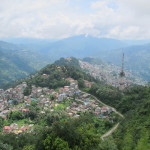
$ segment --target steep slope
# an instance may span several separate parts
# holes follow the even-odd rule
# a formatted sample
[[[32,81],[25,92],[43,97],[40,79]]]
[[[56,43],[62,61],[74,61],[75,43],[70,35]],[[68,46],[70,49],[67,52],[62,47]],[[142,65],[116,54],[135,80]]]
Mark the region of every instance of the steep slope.
[[[150,120],[149,116],[150,110],[150,98],[149,100],[150,92],[150,88],[148,87],[137,86],[130,88],[129,86],[122,94],[114,90],[110,90],[112,88],[101,85],[96,84],[88,91],[91,93],[96,96],[100,99],[105,103],[109,105],[114,107],[124,115],[124,119],[120,122],[119,128],[117,130],[113,135],[115,142],[116,143],[119,150],[149,150],[150,144],[150,140],[149,142],[150,136],[150,129],[149,131]]]
[[[26,76],[35,71],[35,69],[34,69],[21,57],[17,55],[18,51],[20,51],[20,49],[16,46],[15,45],[4,42],[0,42],[0,87],[1,87],[8,83],[17,79],[22,78]]]
[[[63,58],[61,58],[61,59],[57,61],[53,64],[49,65],[42,69],[36,74],[30,78],[26,80],[25,80],[28,84],[29,85],[34,85],[42,87],[55,88],[61,87],[67,85],[68,83],[65,79],[70,77],[76,80],[85,79],[85,80],[94,81],[98,81],[92,77],[89,75],[88,75],[83,71],[81,69],[79,65],[79,63],[77,59],[73,58],[69,61]]]
[[[29,78],[25,80],[27,83],[27,88],[33,88],[33,94],[37,94],[39,91],[43,106],[40,102],[40,107],[43,107],[42,112],[35,102],[31,103],[31,105],[26,105],[31,97],[28,95],[26,95],[26,99],[25,108],[29,108],[33,112],[25,115],[28,119],[30,114],[30,119],[25,121],[28,123],[34,123],[37,127],[29,133],[25,133],[20,136],[13,134],[0,134],[0,146],[4,146],[7,144],[14,147],[19,150],[23,148],[31,148],[34,150],[41,150],[52,149],[50,148],[57,149],[53,146],[59,146],[60,149],[67,148],[69,150],[81,149],[86,150],[95,150],[99,149],[104,150],[149,150],[150,142],[149,144],[150,134],[149,126],[150,124],[150,120],[149,116],[150,110],[150,103],[149,99],[150,95],[150,88],[148,87],[136,86],[131,88],[129,87],[123,91],[119,91],[117,88],[101,83],[85,73],[82,69],[78,69],[78,63],[77,59],[73,58],[69,59],[61,59],[55,62],[56,64],[49,65],[44,68],[36,74]],[[69,119],[62,115],[62,111],[64,104],[68,108],[69,99],[66,99],[66,102],[61,103],[54,100],[55,99],[51,94],[53,93],[54,95],[60,91],[61,92],[59,88],[67,85],[69,83],[64,79],[68,79],[68,76],[78,81],[85,80],[92,81],[92,87],[82,87],[81,89],[91,94],[96,96],[98,101],[98,99],[107,104],[114,107],[118,110],[123,114],[125,118],[123,120],[118,118],[113,120],[121,123],[117,131],[113,134],[113,138],[109,137],[102,141],[99,135],[101,131],[112,128],[111,124],[114,122],[112,121],[105,122],[105,120],[114,118],[114,116],[109,116],[111,117],[101,119],[93,117],[90,112],[78,118],[73,118]],[[56,110],[56,104],[62,106],[57,109],[58,112],[51,111],[53,107],[53,105]],[[44,96],[43,93],[50,90],[51,92],[53,92]],[[78,99],[73,96],[73,102]],[[16,142],[11,142],[13,138]],[[79,106],[82,104],[78,101]],[[92,100],[95,97],[91,96]],[[43,108],[48,107],[48,110]],[[43,113],[44,110],[47,113]],[[3,123],[3,120],[0,121]],[[18,107],[20,108],[20,104]]]
[[[123,150],[123,149],[140,150],[149,150],[150,146],[150,125],[150,120],[149,116],[150,112],[150,98],[149,100],[150,92],[150,88],[146,87],[137,87],[139,88],[135,88],[128,90],[125,94],[125,95],[120,102],[118,109],[124,113],[125,114],[125,118],[121,123],[120,127],[114,137],[118,146],[118,149]]]

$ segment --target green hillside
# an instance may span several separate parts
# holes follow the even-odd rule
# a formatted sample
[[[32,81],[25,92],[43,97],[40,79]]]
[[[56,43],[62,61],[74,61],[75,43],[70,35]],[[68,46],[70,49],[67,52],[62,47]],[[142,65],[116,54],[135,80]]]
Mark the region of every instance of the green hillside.
[[[8,43],[2,42],[0,42],[0,88],[1,88],[6,85],[6,84],[16,80],[17,79],[23,78],[32,73],[35,71],[23,58],[17,55],[17,51],[19,51],[19,48],[14,45]]]
[[[125,115],[125,119],[121,122],[120,127],[116,133],[115,132],[114,137],[118,146],[118,149],[122,150],[126,149],[131,150],[149,150],[150,146],[150,116],[149,118],[150,110],[150,88],[146,87],[139,87],[128,90],[125,94],[126,94],[122,99],[118,107],[120,111],[122,111]]]
[[[13,42],[18,44],[18,46],[10,44],[5,42],[1,42],[1,47],[6,50],[10,49],[13,50],[15,56],[16,55],[24,59],[27,63],[30,66],[36,70],[38,70],[50,63],[52,63],[56,60],[62,57],[78,57],[76,58],[93,57],[101,60],[104,62],[114,64],[118,66],[121,66],[122,54],[124,51],[125,55],[125,69],[133,71],[135,75],[139,76],[148,81],[149,81],[150,77],[149,76],[150,64],[149,60],[150,56],[149,54],[150,46],[149,44],[145,45],[141,45],[126,47],[132,44],[127,44],[128,42],[113,39],[101,38],[92,37],[90,36],[86,37],[83,35],[79,35],[81,36],[76,36],[56,41],[46,40],[41,40],[35,39],[37,40],[28,39],[27,42],[23,40],[15,39],[16,42],[12,41]]]
[[[58,149],[63,150],[149,150],[150,142],[150,132],[149,128],[150,122],[149,116],[150,110],[150,87],[145,87],[139,86],[129,87],[123,91],[119,91],[118,89],[108,85],[99,82],[99,81],[88,75],[78,67],[78,60],[74,58],[67,60],[63,58],[55,62],[56,64],[49,65],[42,69],[36,74],[30,78],[23,80],[27,82],[28,86],[23,93],[29,95],[31,91],[31,86],[34,85],[38,88],[39,87],[47,87],[56,91],[60,88],[64,86],[70,84],[64,79],[70,77],[78,81],[79,86],[81,90],[89,93],[96,97],[103,102],[115,108],[124,115],[124,118],[117,117],[114,121],[116,122],[120,122],[119,128],[111,135],[107,137],[103,140],[99,137],[112,128],[112,123],[114,123],[104,119],[99,119],[92,114],[91,111],[84,113],[78,118],[70,118],[66,117],[65,112],[61,110],[65,107],[67,107],[70,102],[68,99],[62,103],[57,104],[61,106],[53,112],[48,110],[43,115],[41,112],[41,106],[34,102],[33,101],[28,108],[32,111],[28,114],[24,115],[20,113],[16,114],[16,112],[9,114],[10,119],[9,121],[5,121],[1,119],[1,125],[6,125],[14,121],[21,123],[21,120],[27,123],[32,123],[36,126],[32,132],[26,132],[18,135],[10,133],[4,134],[0,134],[0,148],[10,150],[14,149],[19,150],[47,150],[51,149],[54,150]],[[87,80],[93,83],[92,87],[85,87],[83,81]],[[55,104],[53,95],[45,95],[53,100],[50,102]],[[75,95],[71,101],[75,102]],[[60,63],[62,65],[57,65]]]
[[[71,58],[71,61],[69,61],[63,58],[61,58],[61,59],[57,61],[53,64],[49,65],[42,69],[36,74],[32,77],[26,80],[25,81],[30,85],[34,85],[42,87],[55,88],[62,87],[69,83],[64,80],[69,77],[70,77],[76,80],[80,81],[84,79],[87,80],[92,81],[96,81],[94,82],[98,81],[96,80],[92,77],[88,75],[79,68],[80,67],[79,64],[78,60],[74,58]],[[44,76],[46,75],[47,77]],[[59,65],[60,64],[62,65]]]
[[[150,87],[143,87],[137,86],[130,88],[124,90],[123,93],[119,92],[115,89],[112,89],[106,86],[96,84],[88,91],[99,98],[105,103],[109,105],[114,107],[122,113],[125,117],[121,122],[119,127],[113,136],[116,144],[118,148],[118,150],[149,150],[150,146],[150,120],[149,116],[150,112]]]

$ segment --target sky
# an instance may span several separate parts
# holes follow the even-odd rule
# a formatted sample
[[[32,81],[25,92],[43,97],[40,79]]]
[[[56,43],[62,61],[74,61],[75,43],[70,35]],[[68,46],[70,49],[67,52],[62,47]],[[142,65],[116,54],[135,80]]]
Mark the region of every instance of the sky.
[[[90,36],[99,37],[112,38],[124,40],[139,40],[150,39],[150,10],[149,8],[150,4],[150,0],[0,0],[0,38],[15,37],[22,37],[54,39],[60,39],[64,38],[83,34],[87,36],[90,35]]]

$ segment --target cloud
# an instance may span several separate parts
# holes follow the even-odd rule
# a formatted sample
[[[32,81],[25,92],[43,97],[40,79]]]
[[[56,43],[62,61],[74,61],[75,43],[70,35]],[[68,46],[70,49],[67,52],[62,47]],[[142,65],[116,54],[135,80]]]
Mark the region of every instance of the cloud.
[[[136,14],[141,16],[142,14],[142,16],[145,15],[149,15],[150,13],[150,8],[149,10],[150,2],[149,0],[117,0],[119,4],[123,7],[127,9],[127,8],[131,10]]]
[[[0,37],[24,37],[47,38],[62,38],[82,34],[86,34],[99,37],[106,37],[122,39],[150,39],[150,28],[149,30],[150,22],[149,24],[150,11],[149,7],[150,1],[148,0],[131,0],[133,1],[125,0],[20,0],[0,0]]]

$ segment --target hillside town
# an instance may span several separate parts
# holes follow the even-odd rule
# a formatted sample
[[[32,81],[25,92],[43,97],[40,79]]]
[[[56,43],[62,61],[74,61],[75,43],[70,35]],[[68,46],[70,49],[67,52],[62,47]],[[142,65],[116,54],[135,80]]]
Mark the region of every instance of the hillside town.
[[[111,64],[112,65],[108,64],[103,64],[103,63],[99,65],[95,64],[91,64],[87,62],[83,61],[80,60],[79,63],[80,63],[80,67],[86,71],[88,73],[95,78],[100,79],[98,80],[103,81],[107,84],[109,84],[115,87],[119,87],[120,85],[120,80],[121,80],[119,76],[121,69],[121,68],[115,65]],[[134,84],[141,85],[145,85],[145,83],[142,79],[138,77],[133,75],[130,71],[126,71],[128,72],[125,72],[125,78],[123,79],[126,87],[131,85]]]
[[[33,85],[32,86],[32,90],[30,95],[25,97],[24,92],[24,91],[27,87],[28,86],[26,82],[24,82],[14,88],[10,88],[5,91],[2,89],[0,89],[0,117],[1,117],[7,120],[10,113],[14,111],[20,111],[24,113],[29,113],[30,111],[29,107],[33,101],[37,103],[39,108],[40,108],[40,113],[44,114],[47,111],[54,112],[58,110],[63,112],[69,117],[79,117],[82,113],[89,112],[90,112],[98,116],[96,117],[110,119],[108,120],[113,121],[113,117],[110,116],[111,113],[112,115],[113,109],[111,108],[103,105],[98,102],[94,97],[87,93],[81,91],[78,87],[78,83],[75,79],[70,78],[65,79],[70,82],[70,86],[65,86],[56,90],[52,89],[37,87]],[[34,125],[33,124],[18,126],[18,124],[14,122],[8,126],[4,126],[3,128],[3,132],[7,133],[12,132],[16,134],[18,134],[26,131],[27,132],[32,132],[32,130]],[[91,87],[93,83],[85,80],[85,86],[90,87]]]

